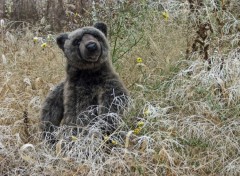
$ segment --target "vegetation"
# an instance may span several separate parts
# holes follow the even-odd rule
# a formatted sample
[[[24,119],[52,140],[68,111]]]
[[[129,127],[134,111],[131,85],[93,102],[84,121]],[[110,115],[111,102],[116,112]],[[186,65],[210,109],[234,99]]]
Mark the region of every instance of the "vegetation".
[[[12,0],[5,0],[0,7],[1,16],[0,27],[0,78],[0,175],[240,175],[240,169],[240,29],[240,2],[236,0],[208,0],[156,1],[150,0],[132,1],[62,1],[41,1],[27,0],[37,12],[30,18],[24,18],[31,16],[28,9],[22,7],[25,1],[18,1],[19,11],[27,11],[29,15],[20,17],[16,11],[16,2]],[[54,42],[57,33],[73,29],[83,25],[89,25],[98,20],[107,22],[109,29],[109,40],[111,44],[111,52],[113,64],[130,91],[132,99],[131,106],[122,119],[121,125],[111,136],[103,136],[98,130],[97,126],[89,127],[90,134],[73,136],[66,134],[62,136],[63,128],[59,129],[59,143],[51,149],[41,137],[41,132],[39,128],[39,113],[41,105],[47,94],[56,84],[64,78],[65,70],[65,58]],[[62,14],[60,22],[54,20],[57,14]]]

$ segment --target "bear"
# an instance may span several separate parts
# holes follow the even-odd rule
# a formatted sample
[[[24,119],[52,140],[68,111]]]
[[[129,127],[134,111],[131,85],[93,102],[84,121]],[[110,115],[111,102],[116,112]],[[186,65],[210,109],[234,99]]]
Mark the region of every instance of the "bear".
[[[67,126],[76,127],[78,131],[97,120],[103,120],[107,124],[100,129],[104,132],[108,134],[113,132],[116,128],[114,116],[112,113],[116,113],[122,115],[128,104],[129,96],[129,92],[115,71],[112,65],[109,52],[109,44],[107,40],[107,25],[101,21],[91,26],[83,27],[71,32],[60,34],[56,39],[56,43],[63,52],[66,58],[66,76],[65,80],[58,84],[48,95],[45,100],[41,109],[41,116],[40,114],[41,124],[40,128],[43,132],[43,138],[53,143],[55,142],[54,131],[60,126]]]

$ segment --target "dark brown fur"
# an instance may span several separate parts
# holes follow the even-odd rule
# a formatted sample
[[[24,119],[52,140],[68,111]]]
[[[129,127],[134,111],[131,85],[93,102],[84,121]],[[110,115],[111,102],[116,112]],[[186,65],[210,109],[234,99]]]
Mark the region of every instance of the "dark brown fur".
[[[54,132],[55,128],[61,125],[73,126],[77,126],[78,128],[82,128],[93,122],[98,118],[104,118],[104,121],[108,124],[101,130],[108,132],[112,132],[115,128],[113,124],[114,120],[110,114],[113,113],[122,113],[124,108],[127,106],[127,100],[128,92],[124,85],[114,70],[109,59],[109,46],[106,38],[107,28],[104,23],[98,23],[91,27],[87,27],[81,28],[69,33],[62,34],[56,39],[59,46],[63,51],[67,59],[66,76],[65,81],[56,86],[56,87],[47,97],[43,105],[41,113],[41,119],[42,123],[41,127],[44,133],[44,138],[49,138],[54,141],[52,133]]]

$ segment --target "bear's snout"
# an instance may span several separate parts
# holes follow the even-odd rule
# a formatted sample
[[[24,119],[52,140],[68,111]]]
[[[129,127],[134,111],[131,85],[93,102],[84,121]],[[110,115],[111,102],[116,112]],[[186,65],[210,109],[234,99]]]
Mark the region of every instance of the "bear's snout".
[[[81,58],[85,60],[85,61],[92,62],[97,62],[101,55],[102,51],[100,43],[96,37],[92,35],[88,34],[84,34],[81,40],[79,48],[80,50],[80,54]]]
[[[90,42],[85,46],[86,48],[89,52],[93,52],[97,50],[98,48],[96,43],[94,42]]]

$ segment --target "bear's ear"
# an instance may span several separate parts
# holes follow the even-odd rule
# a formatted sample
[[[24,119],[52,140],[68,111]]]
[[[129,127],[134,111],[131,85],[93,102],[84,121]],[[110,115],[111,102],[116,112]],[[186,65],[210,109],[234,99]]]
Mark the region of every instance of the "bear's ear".
[[[98,22],[94,24],[94,27],[98,29],[104,33],[107,38],[107,25],[105,23],[101,22]]]
[[[64,34],[60,34],[56,39],[57,43],[60,49],[61,48],[63,51],[64,49],[64,44],[65,42],[68,38],[68,34],[66,33],[62,33]]]

